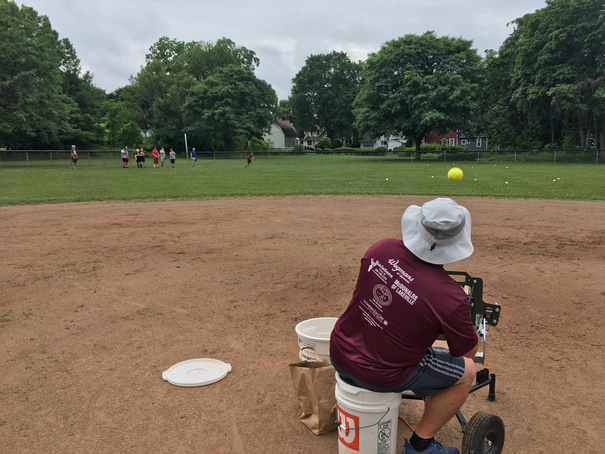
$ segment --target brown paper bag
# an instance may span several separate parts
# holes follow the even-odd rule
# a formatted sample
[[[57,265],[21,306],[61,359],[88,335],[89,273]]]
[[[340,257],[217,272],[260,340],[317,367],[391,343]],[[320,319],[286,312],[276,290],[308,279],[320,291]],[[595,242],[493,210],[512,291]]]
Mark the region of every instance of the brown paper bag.
[[[303,361],[289,365],[294,387],[302,413],[299,420],[318,436],[337,430],[336,413],[337,405],[335,395],[336,380],[334,367],[328,362],[316,361]]]

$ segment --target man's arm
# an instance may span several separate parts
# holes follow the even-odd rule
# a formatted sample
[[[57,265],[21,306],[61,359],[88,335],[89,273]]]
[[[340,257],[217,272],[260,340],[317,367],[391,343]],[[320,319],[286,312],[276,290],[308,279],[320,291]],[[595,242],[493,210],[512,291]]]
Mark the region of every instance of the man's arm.
[[[474,357],[477,352],[479,348],[479,342],[480,338],[478,333],[477,336],[477,342],[474,348],[473,348],[463,355],[465,357],[473,359]]]

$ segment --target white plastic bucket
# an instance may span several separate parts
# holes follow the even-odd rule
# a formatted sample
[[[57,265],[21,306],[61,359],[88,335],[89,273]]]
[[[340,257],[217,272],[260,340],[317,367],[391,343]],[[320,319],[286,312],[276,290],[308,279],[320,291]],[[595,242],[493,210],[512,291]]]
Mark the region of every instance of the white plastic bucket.
[[[335,395],[337,403],[338,441],[339,454],[397,454],[397,437],[399,408],[402,398],[401,393],[378,393],[350,385],[342,381],[337,372]]]
[[[336,317],[321,317],[303,321],[297,324],[295,330],[298,337],[298,343],[300,350],[300,355],[302,360],[312,360],[329,361],[329,346],[330,336],[337,319]]]

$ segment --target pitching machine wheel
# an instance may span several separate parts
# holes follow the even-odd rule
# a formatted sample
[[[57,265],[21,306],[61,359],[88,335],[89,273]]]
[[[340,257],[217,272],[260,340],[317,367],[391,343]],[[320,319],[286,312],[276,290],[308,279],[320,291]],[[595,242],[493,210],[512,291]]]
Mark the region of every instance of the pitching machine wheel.
[[[502,452],[505,436],[505,430],[503,422],[498,416],[484,412],[478,412],[473,415],[468,422],[462,440],[462,454],[499,454]]]

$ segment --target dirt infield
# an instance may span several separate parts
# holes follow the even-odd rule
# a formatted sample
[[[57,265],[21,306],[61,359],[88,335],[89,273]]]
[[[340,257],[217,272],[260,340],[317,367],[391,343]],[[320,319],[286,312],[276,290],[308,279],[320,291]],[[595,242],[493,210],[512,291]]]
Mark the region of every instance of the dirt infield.
[[[137,203],[94,203],[0,208],[0,452],[9,454],[34,453],[165,453],[178,454],[337,453],[337,433],[315,436],[301,422],[287,365],[299,359],[294,328],[298,321],[320,316],[338,316],[346,306],[354,286],[361,256],[374,241],[386,237],[400,237],[400,217],[407,204],[423,204],[429,197],[320,197],[251,198]],[[506,425],[505,453],[602,452],[605,438],[601,423],[605,418],[605,364],[603,360],[605,329],[599,317],[605,305],[605,202],[593,202],[457,198],[472,214],[475,255],[450,267],[484,278],[484,300],[503,305],[499,326],[489,331],[486,366],[497,375],[497,401],[489,402],[483,389],[471,395],[462,410],[467,418],[479,410],[499,415]],[[160,373],[179,361],[199,357],[215,358],[232,364],[233,371],[221,381],[205,387],[180,388],[163,381]],[[460,426],[454,419],[438,434],[440,442],[461,446]],[[399,411],[412,425],[418,421],[422,403],[404,400]],[[411,432],[401,422],[398,433],[399,447]]]

